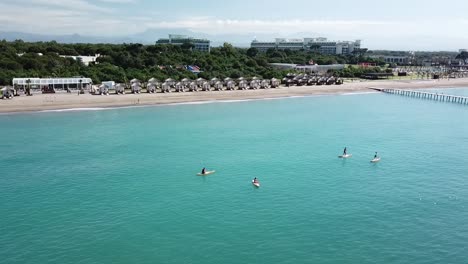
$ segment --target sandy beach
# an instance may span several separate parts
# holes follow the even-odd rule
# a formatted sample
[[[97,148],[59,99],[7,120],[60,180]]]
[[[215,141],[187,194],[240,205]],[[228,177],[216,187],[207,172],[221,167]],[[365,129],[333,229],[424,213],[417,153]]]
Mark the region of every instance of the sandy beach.
[[[461,79],[425,80],[394,80],[362,81],[346,82],[342,85],[322,86],[313,86],[287,87],[283,86],[273,89],[222,91],[171,93],[141,94],[111,95],[105,96],[86,94],[78,95],[75,93],[70,94],[65,93],[45,94],[36,93],[32,96],[21,96],[6,100],[0,100],[0,113],[27,112],[33,111],[67,109],[84,108],[119,107],[141,105],[151,105],[207,101],[238,100],[271,98],[316,95],[339,94],[372,92],[371,88],[391,88],[410,89],[433,88],[468,87],[468,78],[459,78]]]

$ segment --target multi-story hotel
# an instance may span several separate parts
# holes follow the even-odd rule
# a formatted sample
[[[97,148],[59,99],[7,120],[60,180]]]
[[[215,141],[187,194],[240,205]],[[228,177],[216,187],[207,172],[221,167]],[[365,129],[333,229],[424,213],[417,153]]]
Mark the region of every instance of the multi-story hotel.
[[[210,41],[211,40],[194,38],[183,35],[178,35],[170,34],[168,39],[164,38],[160,39],[155,43],[160,44],[161,44],[184,45],[182,44],[187,43],[194,45],[193,46],[193,50],[208,52],[210,52]]]
[[[294,39],[276,38],[274,42],[262,42],[255,40],[252,41],[251,46],[252,48],[256,48],[261,51],[265,51],[269,49],[286,50],[286,49],[293,50],[311,50],[316,51],[323,54],[351,54],[354,50],[359,49],[361,44],[360,40],[352,41],[331,41],[324,38],[314,38]]]

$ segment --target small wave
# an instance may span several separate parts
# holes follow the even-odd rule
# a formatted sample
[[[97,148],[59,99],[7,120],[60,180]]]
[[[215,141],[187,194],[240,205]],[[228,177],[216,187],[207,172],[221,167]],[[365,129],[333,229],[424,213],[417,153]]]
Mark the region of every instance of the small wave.
[[[44,110],[38,111],[39,113],[50,112],[64,112],[81,111],[96,111],[112,109],[114,108],[105,108],[99,107],[95,107],[93,108],[74,108],[62,109],[58,109]]]

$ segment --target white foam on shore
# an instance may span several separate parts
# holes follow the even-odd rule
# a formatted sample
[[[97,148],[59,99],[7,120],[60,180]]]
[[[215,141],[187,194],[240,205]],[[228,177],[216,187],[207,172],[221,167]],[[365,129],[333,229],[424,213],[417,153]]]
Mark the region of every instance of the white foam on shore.
[[[73,108],[61,109],[43,110],[37,111],[38,113],[47,112],[64,112],[81,111],[97,111],[111,109],[113,108],[104,108],[98,107],[94,107],[92,108]]]

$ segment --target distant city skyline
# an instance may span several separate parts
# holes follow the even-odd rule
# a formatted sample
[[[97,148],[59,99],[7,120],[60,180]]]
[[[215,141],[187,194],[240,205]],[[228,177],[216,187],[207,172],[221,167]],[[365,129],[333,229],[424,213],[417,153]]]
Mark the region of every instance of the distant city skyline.
[[[311,37],[325,37],[336,40],[362,39],[362,47],[373,49],[412,50],[456,50],[468,48],[468,36],[465,32],[468,25],[468,19],[465,13],[468,8],[468,2],[461,0],[448,0],[443,2],[427,1],[408,1],[398,0],[379,2],[364,0],[349,1],[337,0],[332,2],[320,1],[292,0],[287,2],[275,0],[268,1],[267,6],[264,2],[240,0],[229,2],[209,0],[199,2],[178,0],[166,1],[132,0],[3,0],[0,4],[0,32],[21,32],[48,35],[67,35],[76,34],[107,38],[123,38],[140,34],[161,34],[152,36],[144,36],[145,39],[156,41],[159,37],[167,36],[167,32],[188,34],[194,37],[208,37],[215,43],[225,40],[234,44],[246,46],[255,38],[259,40],[269,40],[276,37],[296,38]]]

